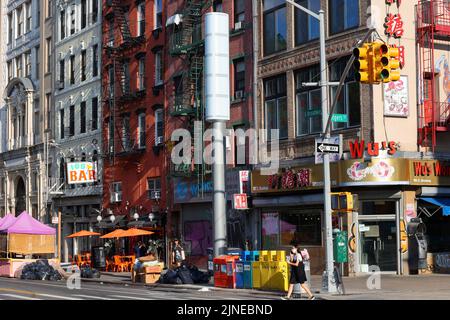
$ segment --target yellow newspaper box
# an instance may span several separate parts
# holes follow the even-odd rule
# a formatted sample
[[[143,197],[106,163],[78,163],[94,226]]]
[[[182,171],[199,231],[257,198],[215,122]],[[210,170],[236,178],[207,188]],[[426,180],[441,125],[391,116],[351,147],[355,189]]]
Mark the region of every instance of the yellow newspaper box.
[[[252,288],[257,289],[261,288],[261,262],[259,261],[255,261],[253,262],[252,263]]]
[[[271,278],[270,285],[272,290],[286,291],[288,290],[289,282],[289,271],[288,273],[289,268],[287,262],[275,261],[277,262],[271,262]]]
[[[276,260],[277,256],[277,251],[272,250],[270,251],[269,252],[269,261],[278,261]]]
[[[281,262],[286,262],[286,252],[284,251],[277,251],[276,254],[276,261]]]
[[[270,289],[270,280],[271,276],[270,271],[270,263],[272,262],[266,261],[262,261],[261,264],[261,288],[266,289]],[[265,256],[268,257],[268,255]]]
[[[260,260],[258,260],[263,262],[265,261],[268,262],[269,260],[269,251],[265,250],[259,252],[260,256]]]

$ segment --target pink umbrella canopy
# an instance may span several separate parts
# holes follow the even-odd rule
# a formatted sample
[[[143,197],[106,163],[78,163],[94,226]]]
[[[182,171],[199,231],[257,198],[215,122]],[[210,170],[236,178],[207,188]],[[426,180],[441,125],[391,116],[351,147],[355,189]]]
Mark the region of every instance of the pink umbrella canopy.
[[[48,235],[56,235],[56,229],[45,225],[32,217],[31,215],[24,211],[19,215],[14,223],[7,228],[3,229],[6,232],[10,234],[27,234]],[[4,227],[0,227],[0,231],[1,229]]]
[[[0,231],[2,231],[8,228],[13,224],[14,224],[17,219],[15,216],[9,213],[4,217],[3,217],[1,221],[0,222]]]

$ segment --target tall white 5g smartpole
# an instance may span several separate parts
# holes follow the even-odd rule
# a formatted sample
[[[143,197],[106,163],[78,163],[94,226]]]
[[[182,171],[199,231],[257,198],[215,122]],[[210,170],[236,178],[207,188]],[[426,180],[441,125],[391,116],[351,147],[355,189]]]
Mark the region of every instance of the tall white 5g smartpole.
[[[205,80],[206,110],[205,115],[206,121],[213,122],[213,153],[212,157],[213,163],[213,171],[214,197],[213,195],[214,217],[213,221],[214,229],[214,256],[226,254],[227,245],[226,210],[225,167],[225,124],[230,118],[229,67],[229,19],[228,14],[216,12],[205,14]]]

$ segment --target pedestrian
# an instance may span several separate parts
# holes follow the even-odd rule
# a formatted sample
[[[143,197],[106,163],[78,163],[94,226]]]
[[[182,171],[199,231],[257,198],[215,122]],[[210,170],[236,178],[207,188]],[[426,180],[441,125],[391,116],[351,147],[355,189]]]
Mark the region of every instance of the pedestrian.
[[[134,253],[136,258],[137,258],[141,257],[141,247],[142,243],[143,242],[140,241],[136,242],[136,243],[134,247]]]
[[[182,263],[185,259],[185,254],[184,249],[181,245],[179,240],[177,239],[175,239],[173,243],[172,252],[172,263],[178,267],[180,267]]]
[[[140,245],[139,249],[140,253],[140,257],[146,256],[147,252],[147,248],[145,244],[141,241],[140,240]]]
[[[302,257],[299,251],[300,251],[298,246],[292,245],[290,253],[287,258],[287,262],[291,267],[290,274],[289,287],[288,292],[286,296],[282,297],[283,300],[287,300],[291,299],[291,297],[294,287],[294,285],[299,284],[305,290],[309,297],[309,300],[314,300],[315,296],[311,293],[310,289],[304,284],[307,280],[306,276]]]

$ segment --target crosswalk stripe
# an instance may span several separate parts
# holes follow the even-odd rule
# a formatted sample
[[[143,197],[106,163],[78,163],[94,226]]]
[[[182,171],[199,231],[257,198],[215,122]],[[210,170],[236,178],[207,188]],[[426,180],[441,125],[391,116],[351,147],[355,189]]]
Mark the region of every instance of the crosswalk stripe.
[[[29,296],[25,296],[13,294],[0,294],[3,296],[12,297],[10,298],[15,298],[23,300],[42,300],[42,299],[30,297]]]
[[[115,295],[111,295],[111,297],[115,297],[123,299],[140,300],[153,300],[149,298],[150,299],[144,298],[131,296]]]
[[[115,299],[103,297],[97,296],[86,295],[76,294],[78,295],[73,295],[75,296],[84,298],[88,298],[102,300],[115,300]]]
[[[67,296],[54,295],[48,294],[37,294],[37,295],[51,298],[55,298],[65,300],[83,300],[81,299],[75,298]]]

